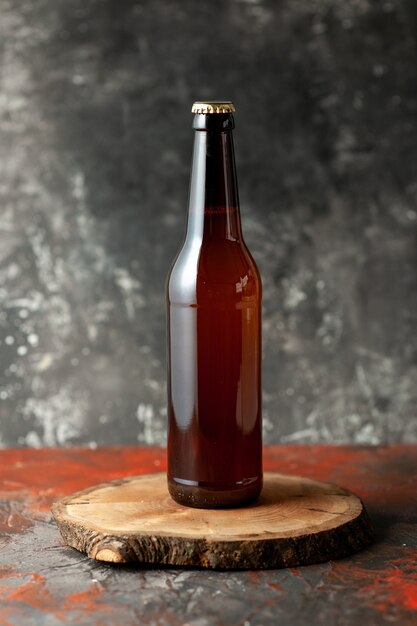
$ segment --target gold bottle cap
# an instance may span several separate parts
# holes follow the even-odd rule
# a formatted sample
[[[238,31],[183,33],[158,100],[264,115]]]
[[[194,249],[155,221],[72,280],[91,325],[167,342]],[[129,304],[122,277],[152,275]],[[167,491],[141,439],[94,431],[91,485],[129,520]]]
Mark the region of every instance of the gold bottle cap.
[[[231,113],[235,112],[235,107],[231,101],[196,101],[192,106],[192,113],[199,114]]]

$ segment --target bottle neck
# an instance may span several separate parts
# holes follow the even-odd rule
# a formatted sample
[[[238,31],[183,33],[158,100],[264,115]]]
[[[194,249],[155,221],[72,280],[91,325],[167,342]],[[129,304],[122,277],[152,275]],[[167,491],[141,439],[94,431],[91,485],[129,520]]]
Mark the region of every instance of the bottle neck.
[[[241,239],[241,227],[236,172],[234,156],[233,138],[231,130],[196,130],[195,135],[187,232],[187,238],[222,239],[237,241]]]

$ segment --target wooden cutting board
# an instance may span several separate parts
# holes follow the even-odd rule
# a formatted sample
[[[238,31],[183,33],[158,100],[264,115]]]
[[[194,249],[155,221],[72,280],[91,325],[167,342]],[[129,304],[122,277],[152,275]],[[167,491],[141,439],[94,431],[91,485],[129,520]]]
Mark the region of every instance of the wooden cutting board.
[[[338,486],[305,478],[266,472],[264,476],[264,488],[258,501],[250,506],[230,509],[199,509],[182,506],[173,501],[168,493],[165,474],[140,475],[102,484],[66,497],[53,505],[53,513],[63,538],[67,544],[97,560],[115,563],[135,562],[140,563],[225,569],[250,569],[291,567],[345,557],[367,546],[372,540],[373,530],[362,502],[357,496]]]

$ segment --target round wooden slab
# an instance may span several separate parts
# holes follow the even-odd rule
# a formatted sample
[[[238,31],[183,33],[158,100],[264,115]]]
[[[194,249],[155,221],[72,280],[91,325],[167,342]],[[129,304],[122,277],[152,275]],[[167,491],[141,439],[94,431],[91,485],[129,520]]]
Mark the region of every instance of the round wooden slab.
[[[368,545],[372,539],[373,531],[361,500],[350,492],[335,485],[304,478],[266,472],[264,476],[264,487],[258,502],[247,507],[230,509],[198,509],[185,507],[174,502],[168,494],[165,474],[142,475],[102,484],[65,498],[53,505],[53,514],[66,543],[97,560],[118,563],[132,562],[230,569],[249,569],[287,567],[313,563],[346,556]]]

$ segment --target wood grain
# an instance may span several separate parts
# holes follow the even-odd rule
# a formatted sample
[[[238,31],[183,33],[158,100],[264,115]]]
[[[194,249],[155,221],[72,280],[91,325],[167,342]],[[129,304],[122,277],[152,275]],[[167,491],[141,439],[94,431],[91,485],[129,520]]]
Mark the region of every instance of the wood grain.
[[[165,473],[137,476],[102,484],[66,497],[53,505],[53,514],[66,543],[96,560],[118,563],[132,562],[227,569],[249,569],[287,567],[319,562],[346,556],[368,545],[372,539],[373,531],[363,504],[357,496],[338,486],[305,478],[274,473],[265,473],[263,491],[257,503],[243,508],[210,510],[184,507],[174,502],[168,494]]]

